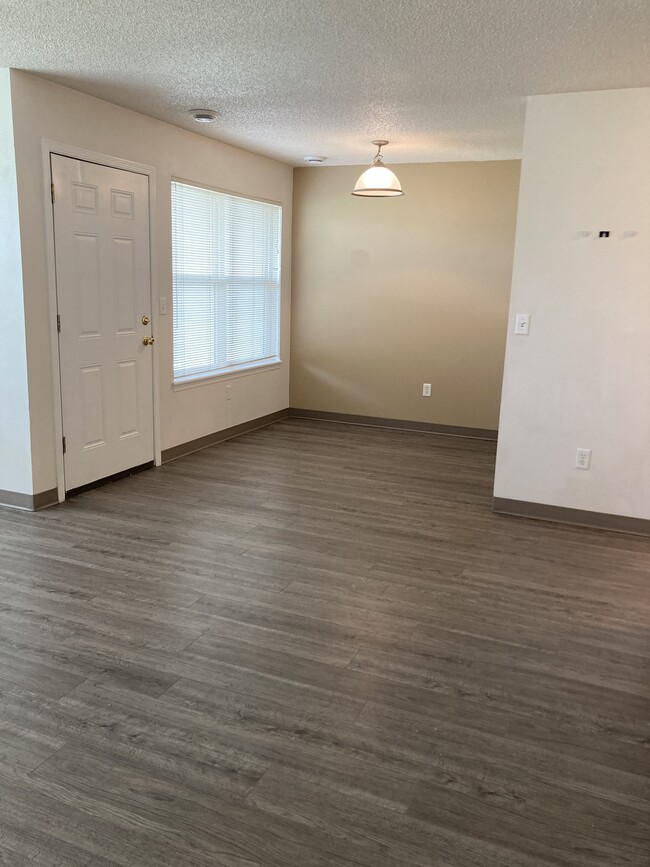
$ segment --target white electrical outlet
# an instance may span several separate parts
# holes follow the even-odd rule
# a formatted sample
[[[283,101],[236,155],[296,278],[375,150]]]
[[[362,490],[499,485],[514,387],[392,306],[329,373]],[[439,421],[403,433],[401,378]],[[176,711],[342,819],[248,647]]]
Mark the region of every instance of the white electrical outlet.
[[[520,335],[528,335],[530,328],[530,314],[526,313],[521,314],[517,314],[515,321],[515,334]]]
[[[431,390],[432,388],[431,383],[423,383],[422,390],[422,396],[425,397],[431,397],[432,392]]]
[[[586,470],[590,469],[591,459],[591,449],[578,448],[576,453],[575,468]]]
[[[231,398],[232,394],[231,395],[231,390],[232,386],[228,383],[225,388],[225,398],[227,401],[232,399]]]
[[[165,297],[160,297],[159,300],[159,314],[162,315],[166,315],[167,313],[167,298]]]

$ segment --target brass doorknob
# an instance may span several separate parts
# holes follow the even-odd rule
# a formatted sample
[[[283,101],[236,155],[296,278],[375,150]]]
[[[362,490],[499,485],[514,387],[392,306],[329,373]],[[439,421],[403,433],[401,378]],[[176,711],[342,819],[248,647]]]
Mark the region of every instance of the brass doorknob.
[[[142,317],[141,321],[144,326],[148,325],[150,322],[150,318],[145,313]]]
[[[142,341],[144,346],[150,346],[154,344],[155,340],[153,336],[145,336]]]

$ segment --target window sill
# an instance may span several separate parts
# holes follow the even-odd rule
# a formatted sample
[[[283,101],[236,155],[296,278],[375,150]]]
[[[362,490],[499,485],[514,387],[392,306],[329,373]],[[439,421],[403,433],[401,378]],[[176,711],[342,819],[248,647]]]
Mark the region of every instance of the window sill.
[[[266,361],[255,364],[232,368],[207,375],[199,375],[172,381],[172,391],[180,391],[185,389],[214,384],[218,382],[236,379],[280,368],[282,361],[280,358],[274,360]]]

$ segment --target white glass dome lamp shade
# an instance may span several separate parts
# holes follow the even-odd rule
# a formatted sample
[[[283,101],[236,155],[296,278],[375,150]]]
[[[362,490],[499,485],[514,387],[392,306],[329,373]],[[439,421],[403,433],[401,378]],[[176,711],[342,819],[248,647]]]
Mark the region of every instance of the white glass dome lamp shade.
[[[381,150],[389,141],[377,140],[372,142],[378,149],[370,168],[363,172],[357,181],[351,195],[369,197],[392,197],[404,195],[398,177],[388,168],[384,165]]]

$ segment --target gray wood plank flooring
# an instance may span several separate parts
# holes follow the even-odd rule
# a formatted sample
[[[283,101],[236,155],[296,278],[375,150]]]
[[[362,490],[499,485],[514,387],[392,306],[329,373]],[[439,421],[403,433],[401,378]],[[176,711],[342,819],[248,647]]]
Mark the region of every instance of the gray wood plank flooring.
[[[332,867],[646,867],[650,861],[650,545],[647,539],[492,515],[490,510],[494,443],[292,419],[93,491],[36,515],[0,510],[0,864],[99,867]]]

